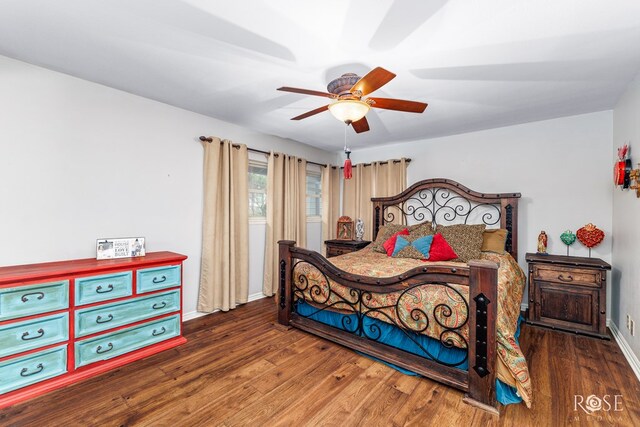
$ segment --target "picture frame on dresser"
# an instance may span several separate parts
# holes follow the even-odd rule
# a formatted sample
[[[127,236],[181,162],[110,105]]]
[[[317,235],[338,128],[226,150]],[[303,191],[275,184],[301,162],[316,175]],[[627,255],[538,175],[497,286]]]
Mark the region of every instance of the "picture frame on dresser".
[[[182,333],[182,265],[187,256],[171,252],[152,252],[143,257],[105,260],[85,259],[16,266],[0,267],[0,387],[0,409],[18,403],[48,392],[100,374],[124,365],[185,343]]]
[[[96,240],[96,259],[99,260],[119,258],[124,258],[145,256],[146,251],[145,246],[145,237],[130,237],[128,238],[104,238]]]

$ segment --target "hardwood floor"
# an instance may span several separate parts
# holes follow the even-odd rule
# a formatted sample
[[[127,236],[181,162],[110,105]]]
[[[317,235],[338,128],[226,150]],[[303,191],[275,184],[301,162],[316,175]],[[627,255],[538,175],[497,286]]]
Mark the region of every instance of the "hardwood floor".
[[[50,426],[54,425],[145,426],[288,426],[311,425],[344,426],[430,425],[447,426],[467,425],[544,426],[577,425],[640,425],[640,384],[615,343],[542,329],[524,325],[521,340],[529,365],[534,385],[534,404],[530,410],[523,405],[510,405],[502,409],[499,420],[462,402],[462,393],[427,379],[407,376],[347,349],[297,330],[285,330],[275,325],[276,309],[272,299],[263,299],[245,305],[229,313],[217,313],[185,323],[187,344],[89,380],[0,411],[0,426]],[[618,411],[599,411],[588,416],[582,409],[574,410],[574,395],[598,397],[620,395]]]

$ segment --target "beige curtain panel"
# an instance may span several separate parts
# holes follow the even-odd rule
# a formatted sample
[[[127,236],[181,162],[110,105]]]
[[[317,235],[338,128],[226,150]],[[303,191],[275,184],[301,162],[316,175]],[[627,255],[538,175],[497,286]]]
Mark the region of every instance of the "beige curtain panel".
[[[306,160],[280,153],[271,152],[268,159],[267,172],[267,231],[265,249],[263,292],[266,296],[271,296],[277,293],[278,263],[278,240],[294,240],[299,247],[306,247]]]
[[[246,145],[233,145],[230,141],[213,138],[211,143],[204,141],[204,204],[201,270],[197,310],[201,312],[226,311],[247,302],[249,285],[248,274],[248,154]]]
[[[336,239],[336,227],[339,216],[340,208],[340,177],[341,173],[340,169],[336,167],[326,166],[321,169],[321,177],[322,221],[322,247],[323,253],[327,253],[324,243],[325,240]]]
[[[354,165],[352,179],[344,180],[343,201],[343,214],[351,217],[354,221],[359,218],[363,220],[365,227],[364,240],[373,240],[373,209],[371,201],[371,197],[383,197],[395,195],[406,189],[406,170],[407,166],[406,159],[402,157],[401,161],[374,162],[369,165],[360,164]],[[398,222],[402,220],[401,216],[396,214],[394,222]]]

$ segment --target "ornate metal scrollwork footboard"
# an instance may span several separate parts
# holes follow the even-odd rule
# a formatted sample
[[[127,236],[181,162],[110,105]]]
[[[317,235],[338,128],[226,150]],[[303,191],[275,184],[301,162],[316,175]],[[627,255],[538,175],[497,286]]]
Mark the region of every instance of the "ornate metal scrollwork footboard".
[[[305,318],[314,318],[319,312],[330,311],[341,314],[341,329],[354,335],[385,344],[391,345],[383,340],[382,326],[378,321],[394,327],[415,345],[414,353],[443,365],[453,367],[463,367],[468,359],[468,334],[464,331],[468,324],[468,314],[469,306],[465,297],[454,287],[447,283],[439,281],[429,282],[419,282],[390,296],[393,303],[383,305],[375,304],[377,295],[390,294],[382,289],[380,293],[350,288],[343,288],[347,295],[342,294],[336,290],[327,276],[321,270],[322,279],[318,280],[310,279],[301,269],[295,270],[301,264],[309,264],[305,261],[297,261],[292,268],[293,290],[292,311]],[[444,288],[451,302],[438,304],[427,310],[417,294],[437,287]],[[450,353],[446,361],[437,353],[424,344],[433,321],[439,330],[430,334],[430,338],[438,342],[446,349],[456,348],[460,352]],[[303,314],[296,310],[296,305],[303,302],[308,304],[314,308],[311,313]],[[453,303],[461,305],[462,309],[452,307]]]

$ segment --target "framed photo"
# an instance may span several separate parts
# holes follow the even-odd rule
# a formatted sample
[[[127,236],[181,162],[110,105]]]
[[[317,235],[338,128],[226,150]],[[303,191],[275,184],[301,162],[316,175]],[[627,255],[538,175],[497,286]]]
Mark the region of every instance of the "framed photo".
[[[120,258],[145,256],[145,237],[135,237],[133,238],[112,238],[98,239],[96,243],[96,257],[98,260]]]
[[[354,234],[354,223],[352,219],[347,216],[343,216],[338,219],[337,226],[337,231],[336,235],[337,240],[353,240]]]

